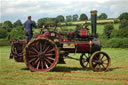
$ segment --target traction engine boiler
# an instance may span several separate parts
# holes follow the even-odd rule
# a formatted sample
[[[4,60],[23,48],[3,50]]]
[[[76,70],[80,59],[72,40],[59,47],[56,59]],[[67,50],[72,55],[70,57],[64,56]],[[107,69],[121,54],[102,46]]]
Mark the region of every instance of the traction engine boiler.
[[[81,28],[77,27],[75,31],[65,33],[63,29],[60,26],[60,25],[53,23],[46,24],[42,29],[41,27],[40,33],[35,35],[31,41],[29,42],[21,40],[11,40],[12,45],[11,49],[10,58],[14,58],[17,62],[25,62],[27,66],[30,70],[40,72],[44,72],[52,70],[55,66],[55,65],[61,63],[59,64],[65,63],[64,58],[65,57],[77,60],[79,60],[72,57],[68,56],[69,53],[81,53],[80,60],[79,58],[80,64],[84,69],[92,68],[93,71],[100,72],[106,71],[110,65],[110,57],[105,52],[101,51],[101,43],[99,39],[98,41],[98,37],[96,33],[96,25],[97,11],[93,10],[95,11],[91,11],[91,33],[90,35],[88,27],[87,25],[83,25]],[[60,32],[57,31],[59,30]]]

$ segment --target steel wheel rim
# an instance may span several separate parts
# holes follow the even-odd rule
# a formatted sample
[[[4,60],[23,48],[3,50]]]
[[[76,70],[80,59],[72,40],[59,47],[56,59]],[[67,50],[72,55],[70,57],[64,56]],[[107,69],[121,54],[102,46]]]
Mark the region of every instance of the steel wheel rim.
[[[26,56],[25,59],[28,67],[33,71],[41,72],[45,72],[50,70],[57,64],[58,60],[58,51],[56,46],[51,40],[44,38],[39,38],[32,41],[32,42],[27,45],[29,46],[26,46],[25,55]]]
[[[90,63],[89,61],[91,68],[94,70],[92,71],[99,72],[103,72],[107,70],[108,70],[108,69],[110,65],[110,59],[108,55],[104,52],[100,51],[99,51],[95,53],[91,56]],[[98,58],[98,56],[99,56],[99,57]]]

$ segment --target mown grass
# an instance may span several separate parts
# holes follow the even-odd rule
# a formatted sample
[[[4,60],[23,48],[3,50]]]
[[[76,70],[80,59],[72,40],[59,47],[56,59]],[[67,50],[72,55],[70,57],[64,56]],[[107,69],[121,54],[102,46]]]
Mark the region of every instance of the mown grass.
[[[128,49],[122,49],[106,48],[102,50],[106,52],[110,55],[111,59],[111,65],[108,71],[106,72],[94,72],[91,70],[85,71],[87,70],[82,69],[82,68],[79,63],[79,61],[69,59],[65,59],[66,63],[67,64],[57,64],[57,65],[52,71],[48,72],[40,73],[42,72],[32,72],[25,67],[27,66],[23,63],[18,63],[13,60],[10,60],[9,58],[10,48],[9,46],[7,47],[0,47],[0,85],[128,85]],[[80,54],[70,54],[70,56],[74,57],[79,59]]]

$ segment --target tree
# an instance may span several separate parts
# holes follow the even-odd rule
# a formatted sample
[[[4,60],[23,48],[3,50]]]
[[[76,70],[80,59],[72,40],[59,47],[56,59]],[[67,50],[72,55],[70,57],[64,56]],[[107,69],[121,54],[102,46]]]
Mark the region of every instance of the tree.
[[[33,20],[32,19],[32,23],[35,27],[36,26],[36,22]]]
[[[12,40],[21,40],[25,39],[25,31],[22,29],[25,27],[21,26],[17,26],[15,29],[14,27],[10,33],[11,39]]]
[[[56,22],[56,18],[40,18],[37,22],[38,27],[40,27],[40,28],[44,25],[50,23],[55,23]]]
[[[12,28],[13,26],[11,21],[5,21],[4,23],[8,28]]]
[[[10,32],[12,28],[9,28],[8,25],[4,24],[3,25],[2,23],[1,28],[7,30],[5,31]]]
[[[72,21],[72,17],[73,16],[70,15],[66,16],[66,20],[67,22],[71,22]]]
[[[43,18],[39,18],[41,19],[38,19],[37,24],[39,28],[40,26],[40,28],[45,24],[45,20]]]
[[[105,13],[101,13],[98,17],[98,19],[107,19],[107,14]]]
[[[87,15],[83,13],[83,14],[80,15],[80,19],[79,20],[81,21],[88,20],[88,19]]]
[[[0,28],[0,38],[6,38],[7,36],[7,30],[5,29]]]
[[[119,29],[122,29],[128,26],[128,20],[124,19],[122,20],[121,20],[120,24]]]
[[[123,29],[119,29],[118,34],[120,38],[128,38],[128,26],[124,27]]]
[[[21,20],[16,20],[18,21],[14,22],[13,26],[15,27],[20,26],[22,26],[22,24]]]
[[[73,16],[73,21],[77,21],[78,20],[78,16],[79,15],[75,14]]]
[[[128,12],[123,12],[125,13],[120,14],[119,19],[121,20],[125,19],[128,20]]]
[[[56,17],[56,21],[57,23],[60,22],[64,22],[65,20],[63,15],[60,15]]]
[[[105,36],[108,38],[110,38],[112,31],[114,28],[115,27],[111,24],[106,24],[104,28],[105,28],[104,31]]]

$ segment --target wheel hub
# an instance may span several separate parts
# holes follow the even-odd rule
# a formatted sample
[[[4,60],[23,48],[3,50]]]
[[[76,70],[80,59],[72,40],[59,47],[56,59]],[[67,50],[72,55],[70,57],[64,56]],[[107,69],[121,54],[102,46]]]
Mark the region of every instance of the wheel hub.
[[[45,54],[43,53],[39,53],[39,57],[40,59],[44,59]]]
[[[104,63],[102,62],[104,61],[100,60],[99,59],[98,64],[102,65]]]

